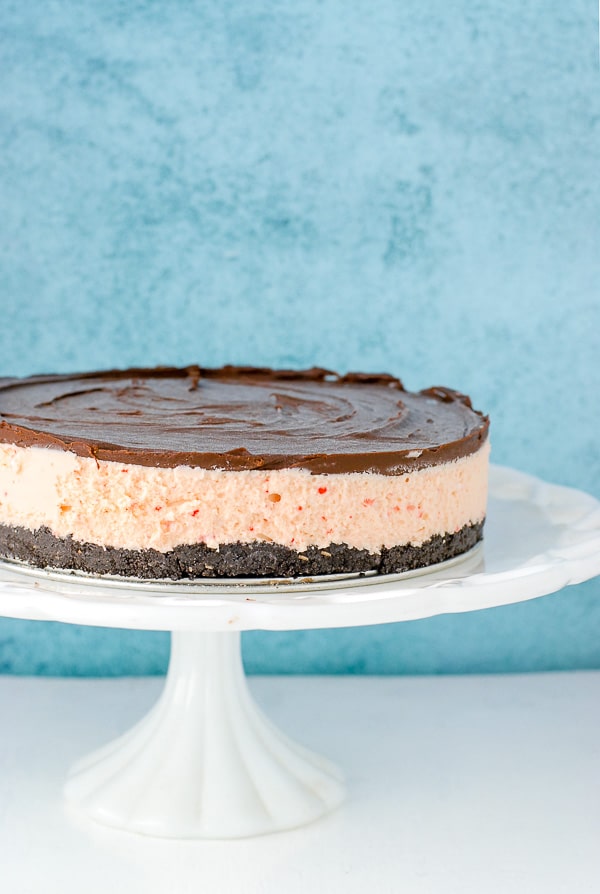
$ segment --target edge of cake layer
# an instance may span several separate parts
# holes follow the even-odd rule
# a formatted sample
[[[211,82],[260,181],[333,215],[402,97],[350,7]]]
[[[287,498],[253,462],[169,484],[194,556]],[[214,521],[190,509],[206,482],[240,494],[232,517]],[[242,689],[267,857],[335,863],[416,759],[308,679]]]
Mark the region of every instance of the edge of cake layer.
[[[383,574],[398,573],[437,564],[467,552],[482,539],[484,522],[466,525],[458,531],[434,536],[420,546],[402,544],[372,552],[334,543],[325,548],[311,546],[302,552],[274,543],[230,543],[214,548],[201,544],[185,544],[163,553],[154,549],[133,550],[108,547],[77,541],[71,537],[57,538],[46,526],[34,531],[24,528],[0,524],[0,558],[24,562],[35,567],[88,572],[97,576],[109,575],[137,579],[181,579],[254,577],[300,577],[373,571]]]
[[[227,472],[186,467],[158,468],[99,461],[48,448],[28,448],[0,444],[0,524],[36,530],[46,526],[56,537],[71,537],[81,542],[134,550],[151,548],[164,553],[182,544],[202,543],[213,548],[225,543],[273,542],[300,551],[309,546],[325,547],[333,542],[372,552],[404,542],[419,546],[435,535],[456,531],[485,517],[489,446],[486,442],[476,454],[400,476],[365,473],[314,475],[305,470]]]

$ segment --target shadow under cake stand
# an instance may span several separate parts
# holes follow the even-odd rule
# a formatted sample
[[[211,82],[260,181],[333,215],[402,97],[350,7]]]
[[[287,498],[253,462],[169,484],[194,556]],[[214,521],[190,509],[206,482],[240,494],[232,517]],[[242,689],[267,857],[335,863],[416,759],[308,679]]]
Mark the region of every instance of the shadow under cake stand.
[[[49,620],[97,626],[172,631],[171,657],[164,690],[154,708],[130,731],[76,764],[64,789],[68,803],[98,822],[132,832],[168,838],[234,838],[278,831],[303,825],[334,809],[344,798],[342,775],[333,764],[287,738],[263,714],[249,694],[241,660],[240,630],[285,630],[367,625],[416,619],[444,613],[463,612],[527,600],[556,591],[600,574],[600,503],[588,494],[544,482],[511,469],[492,466],[485,542],[464,556],[421,571],[395,575],[276,581],[137,582],[37,570],[13,563],[0,563],[0,615],[24,619]]]

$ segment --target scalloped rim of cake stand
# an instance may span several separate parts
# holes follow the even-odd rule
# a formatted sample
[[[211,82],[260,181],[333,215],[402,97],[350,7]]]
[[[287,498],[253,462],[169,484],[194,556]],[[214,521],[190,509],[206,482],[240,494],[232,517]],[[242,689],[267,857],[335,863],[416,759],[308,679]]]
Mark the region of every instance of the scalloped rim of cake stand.
[[[141,629],[216,631],[260,629],[281,630],[352,626],[412,620],[444,613],[469,611],[536,598],[600,574],[600,502],[586,492],[553,484],[510,468],[491,465],[490,496],[483,544],[460,557],[432,567],[397,575],[367,575],[362,577],[290,580],[255,580],[176,582],[118,580],[34,569],[14,563],[0,563],[0,615],[24,619],[60,621],[87,625]]]

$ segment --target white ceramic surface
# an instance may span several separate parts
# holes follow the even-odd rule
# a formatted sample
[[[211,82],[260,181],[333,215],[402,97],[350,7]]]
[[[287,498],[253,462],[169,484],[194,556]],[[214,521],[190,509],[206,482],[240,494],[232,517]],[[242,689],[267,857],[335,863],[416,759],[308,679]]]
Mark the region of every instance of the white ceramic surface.
[[[151,712],[125,735],[91,755],[73,768],[65,790],[66,800],[100,823],[139,833],[170,838],[235,838],[292,828],[310,822],[339,805],[345,796],[340,772],[328,762],[289,740],[267,720],[250,696],[242,667],[239,633],[178,633],[173,634],[169,669],[164,690]]]
[[[174,631],[172,656],[165,689],[155,708],[131,731],[75,767],[66,788],[67,801],[97,821],[129,831],[170,838],[233,838],[280,830],[308,823],[334,808],[344,797],[339,774],[329,763],[287,740],[265,719],[248,694],[240,658],[239,630],[344,626],[406,620],[452,611],[465,611],[534,598],[600,574],[600,503],[585,493],[548,484],[510,469],[493,468],[485,545],[459,562],[447,563],[420,575],[273,584],[150,584],[93,580],[28,570],[5,564],[0,571],[0,613],[14,617]]]
[[[272,585],[258,582],[243,587],[228,583],[139,583],[87,580],[81,576],[54,575],[0,562],[0,614],[13,617],[140,629],[226,631],[252,629],[299,629],[360,625],[409,620],[449,612],[462,612],[526,600],[553,592],[600,573],[600,502],[581,491],[550,484],[512,469],[492,466],[489,503],[483,549],[456,563],[414,576],[395,575],[338,581]]]

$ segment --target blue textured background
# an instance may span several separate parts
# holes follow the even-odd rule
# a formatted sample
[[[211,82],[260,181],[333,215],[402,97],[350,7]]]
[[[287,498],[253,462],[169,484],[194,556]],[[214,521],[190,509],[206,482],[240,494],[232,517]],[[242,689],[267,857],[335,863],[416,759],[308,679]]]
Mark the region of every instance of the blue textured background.
[[[0,302],[0,374],[27,373],[137,364],[239,362],[386,370],[399,374],[410,388],[446,383],[468,393],[492,415],[494,459],[600,495],[598,435],[600,327],[600,89],[595,1],[433,0],[234,2],[29,0],[0,8]],[[600,589],[595,582],[528,604],[469,615],[357,630],[247,636],[247,667],[263,671],[448,672],[600,666]],[[0,671],[107,674],[164,670],[167,636],[0,620]]]

